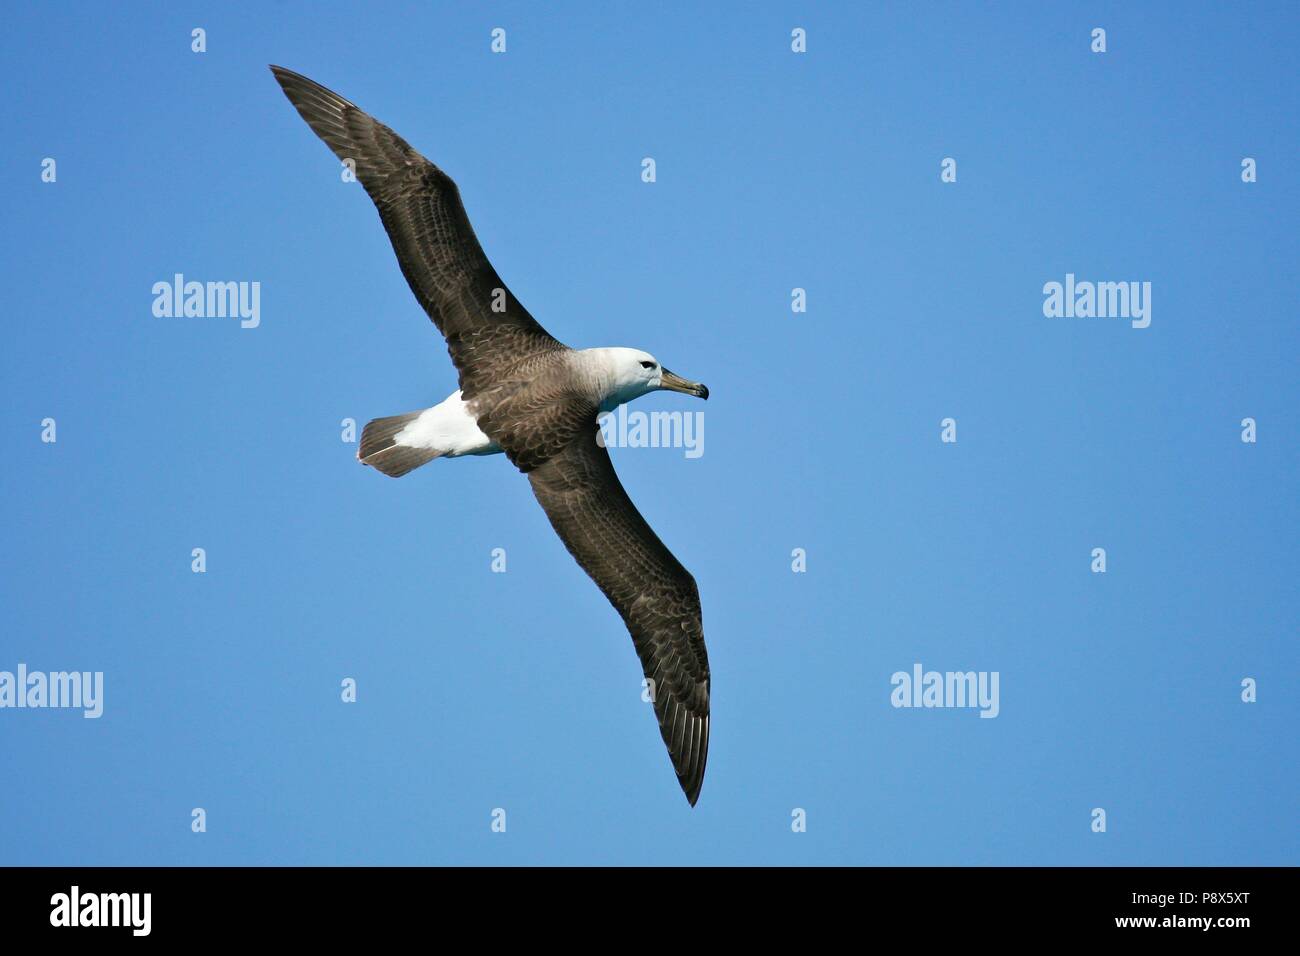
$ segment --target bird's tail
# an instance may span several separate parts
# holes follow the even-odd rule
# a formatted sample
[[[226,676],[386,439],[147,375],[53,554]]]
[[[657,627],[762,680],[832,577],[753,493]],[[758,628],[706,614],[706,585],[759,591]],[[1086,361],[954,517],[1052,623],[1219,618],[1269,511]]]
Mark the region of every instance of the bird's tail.
[[[424,445],[413,445],[398,440],[399,436],[407,426],[416,420],[423,413],[418,411],[400,415],[375,419],[365,425],[357,457],[362,463],[373,467],[391,477],[400,477],[443,454],[442,450]]]

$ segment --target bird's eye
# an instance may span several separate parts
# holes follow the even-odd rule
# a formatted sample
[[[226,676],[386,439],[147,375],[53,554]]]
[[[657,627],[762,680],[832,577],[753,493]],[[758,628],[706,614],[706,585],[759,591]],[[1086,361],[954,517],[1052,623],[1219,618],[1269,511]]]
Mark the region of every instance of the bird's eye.
[[[648,370],[656,367],[655,363],[651,361],[641,361],[641,365],[643,368]]]

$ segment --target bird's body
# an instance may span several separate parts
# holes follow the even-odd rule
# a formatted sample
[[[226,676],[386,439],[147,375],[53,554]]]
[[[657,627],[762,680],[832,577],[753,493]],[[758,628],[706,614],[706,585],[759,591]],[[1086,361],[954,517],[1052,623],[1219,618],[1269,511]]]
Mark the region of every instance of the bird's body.
[[[358,458],[389,476],[399,477],[437,458],[505,454],[529,479],[535,495],[567,549],[607,596],[628,627],[645,674],[649,695],[680,784],[692,806],[698,798],[708,753],[710,677],[696,582],[658,538],[629,499],[598,436],[597,415],[654,390],[666,389],[708,398],[708,389],[664,369],[650,353],[628,348],[571,349],[549,335],[509,293],[478,244],[452,180],[389,129],[341,97],[297,73],[271,67],[284,92],[319,137],[351,167],[376,206],[412,292],[445,337],[461,388],[432,408],[370,421],[363,431]]]
[[[491,392],[484,398],[468,402],[459,389],[438,405],[414,413],[371,421],[364,432],[358,459],[396,477],[413,470],[393,463],[413,461],[407,450],[419,452],[420,464],[441,457],[481,456],[503,453],[503,448],[480,428],[478,418],[493,407],[497,393]],[[574,384],[578,400],[593,404],[602,414],[659,387],[634,372],[643,361],[658,366],[650,354],[626,348],[601,348],[574,350],[565,348],[541,355],[517,387],[524,393],[512,403],[545,402],[548,395],[558,402],[572,401]],[[624,374],[625,366],[633,374]]]

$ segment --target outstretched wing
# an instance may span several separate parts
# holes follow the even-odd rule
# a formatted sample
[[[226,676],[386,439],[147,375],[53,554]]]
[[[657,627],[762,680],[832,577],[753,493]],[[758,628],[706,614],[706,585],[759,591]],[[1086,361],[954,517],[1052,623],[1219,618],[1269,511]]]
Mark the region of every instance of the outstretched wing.
[[[628,626],[646,677],[652,681],[655,713],[681,786],[692,806],[696,803],[702,784],[708,751],[710,678],[697,584],[641,516],[618,479],[606,449],[598,444],[595,421],[588,430],[528,474],[534,493],[566,547],[606,595]]]
[[[357,178],[376,205],[402,271],[414,295],[447,340],[450,355],[460,373],[462,391],[469,400],[489,383],[500,381],[529,356],[563,349],[509,292],[484,253],[471,227],[454,181],[391,130],[348,101],[310,79],[277,66],[270,67],[288,98],[313,130],[340,159],[353,165]]]

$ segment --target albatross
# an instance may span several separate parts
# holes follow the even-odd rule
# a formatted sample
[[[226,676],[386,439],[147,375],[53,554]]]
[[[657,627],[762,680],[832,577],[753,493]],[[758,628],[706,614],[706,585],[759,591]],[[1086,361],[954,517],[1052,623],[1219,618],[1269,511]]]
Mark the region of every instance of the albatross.
[[[639,513],[622,486],[599,435],[598,416],[654,390],[669,390],[708,399],[708,388],[669,371],[646,351],[619,347],[572,349],[551,336],[511,294],[480,247],[453,180],[390,129],[341,96],[292,70],[270,66],[284,93],[313,131],[351,169],[375,205],[409,288],[445,339],[460,388],[433,408],[375,419],[364,427],[357,458],[388,476],[400,477],[435,459],[502,454],[528,478],[534,494],[564,545],[622,617],[640,660],[658,723],[679,783],[692,807],[696,804],[704,777],[710,730],[710,679],[697,583]]]

